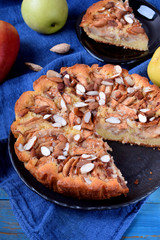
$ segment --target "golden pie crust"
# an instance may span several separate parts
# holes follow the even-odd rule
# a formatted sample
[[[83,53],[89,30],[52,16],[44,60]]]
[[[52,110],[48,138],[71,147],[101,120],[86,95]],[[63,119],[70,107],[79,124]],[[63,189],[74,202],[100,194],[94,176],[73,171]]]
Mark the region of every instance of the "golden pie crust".
[[[98,42],[101,42],[126,48],[144,51],[148,50],[148,37],[144,29],[138,19],[135,18],[132,8],[129,5],[128,0],[124,1],[120,0],[105,0],[95,3],[89,7],[86,12],[82,19],[82,21],[80,25],[84,30],[88,36]]]
[[[24,165],[39,182],[59,193],[81,199],[105,199],[123,194],[126,195],[128,191],[125,181],[119,169],[115,166],[113,158],[110,153],[111,149],[107,143],[102,140],[105,139],[153,147],[160,147],[160,126],[159,122],[160,108],[160,92],[159,88],[149,83],[147,78],[142,77],[137,74],[130,75],[126,69],[122,69],[119,65],[115,65],[107,64],[100,68],[97,64],[90,66],[82,64],[77,64],[71,67],[62,67],[60,73],[50,70],[33,83],[34,91],[24,92],[17,101],[15,107],[15,111],[16,119],[11,126],[11,130],[16,139],[15,146],[15,151],[20,161],[24,162]]]

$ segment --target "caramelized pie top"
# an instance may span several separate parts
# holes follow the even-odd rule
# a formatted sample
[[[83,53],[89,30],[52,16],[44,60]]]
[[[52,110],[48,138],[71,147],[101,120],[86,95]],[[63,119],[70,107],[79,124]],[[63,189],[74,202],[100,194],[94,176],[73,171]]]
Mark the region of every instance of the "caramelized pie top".
[[[74,197],[92,199],[103,199],[128,193],[128,189],[125,181],[120,172],[115,165],[112,157],[109,152],[111,150],[107,143],[102,140],[101,136],[106,139],[110,139],[128,143],[132,143],[150,146],[160,146],[160,129],[159,125],[160,105],[160,91],[158,87],[149,84],[147,79],[137,74],[129,75],[128,71],[116,65],[107,64],[100,68],[96,63],[90,67],[83,64],[77,64],[71,67],[63,67],[60,74],[51,70],[34,82],[34,91],[30,91],[23,93],[16,103],[15,107],[16,121],[12,124],[11,129],[14,135],[17,139],[15,143],[15,151],[19,159],[24,162],[25,167],[42,183],[60,193]]]
[[[129,5],[128,0],[124,2],[121,0],[104,0],[96,3],[89,7],[84,15],[80,26],[84,28],[84,30],[90,38],[92,38],[97,41],[107,43],[118,46],[122,46],[126,48],[141,50],[148,50],[148,38],[139,20],[135,18],[132,8]]]

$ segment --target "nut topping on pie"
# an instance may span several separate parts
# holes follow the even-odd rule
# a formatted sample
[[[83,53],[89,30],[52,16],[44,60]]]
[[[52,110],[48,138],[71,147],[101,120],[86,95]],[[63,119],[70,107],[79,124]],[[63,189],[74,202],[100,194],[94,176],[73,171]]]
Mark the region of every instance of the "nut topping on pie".
[[[88,36],[98,42],[108,43],[108,44],[125,47],[126,48],[139,50],[144,51],[148,49],[148,38],[139,20],[135,18],[132,8],[129,5],[128,0],[123,1],[121,0],[103,0],[94,4],[88,8],[84,16],[80,25],[84,30]]]
[[[137,74],[129,75],[128,71],[120,67],[109,64],[100,67],[95,64],[90,67],[83,64],[77,64],[71,67],[63,67],[58,77],[61,81],[54,81],[53,78],[43,75],[33,83],[34,91],[24,92],[16,103],[15,107],[16,121],[12,124],[11,129],[16,139],[15,146],[15,151],[20,161],[24,162],[24,165],[38,181],[57,192],[74,197],[86,199],[104,199],[128,193],[128,189],[122,175],[115,165],[113,158],[110,154],[111,148],[101,139],[120,141],[120,142],[155,147],[160,147],[160,91],[158,87],[150,84],[147,79]],[[97,83],[96,90],[91,87],[89,91],[87,86],[93,86]],[[59,83],[65,84],[63,88],[59,89]],[[113,83],[109,86],[105,83]],[[79,94],[78,90],[84,94]]]

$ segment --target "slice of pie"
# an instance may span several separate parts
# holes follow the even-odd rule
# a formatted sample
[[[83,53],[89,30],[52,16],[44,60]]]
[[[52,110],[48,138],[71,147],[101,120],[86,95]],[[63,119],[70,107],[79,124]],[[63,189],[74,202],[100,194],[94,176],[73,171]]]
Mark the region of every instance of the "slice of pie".
[[[147,79],[137,74],[129,75],[128,71],[117,65],[116,66],[108,64],[100,68],[96,63],[90,67],[83,64],[77,64],[71,67],[63,67],[60,74],[51,70],[34,82],[34,91],[30,91],[23,93],[16,103],[15,107],[16,121],[12,124],[11,129],[16,139],[15,146],[15,151],[20,161],[24,162],[24,165],[38,181],[57,192],[82,199],[104,199],[128,193],[128,189],[125,181],[120,171],[114,164],[113,158],[110,154],[111,149],[107,143],[102,140],[102,138],[127,143],[156,147],[160,147],[160,91],[158,87],[149,84]]]
[[[129,5],[128,0],[124,2],[121,0],[104,0],[96,3],[89,7],[83,17],[82,21],[80,25],[84,30],[88,36],[98,42],[100,42],[123,47],[126,48],[144,51],[148,50],[148,37],[144,30],[144,29],[138,19],[135,18],[132,8]]]

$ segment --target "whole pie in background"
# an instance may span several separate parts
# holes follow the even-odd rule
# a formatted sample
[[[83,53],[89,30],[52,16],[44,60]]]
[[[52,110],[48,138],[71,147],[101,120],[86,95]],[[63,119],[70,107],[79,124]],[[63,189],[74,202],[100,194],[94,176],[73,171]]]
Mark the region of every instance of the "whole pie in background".
[[[15,107],[15,111],[16,119],[11,126],[11,130],[16,139],[15,146],[15,151],[19,160],[23,162],[26,169],[41,183],[59,193],[81,199],[105,199],[118,196],[122,194],[126,195],[128,191],[127,183],[123,177],[119,169],[115,166],[110,147],[104,140],[111,140],[152,147],[160,147],[160,89],[156,86],[150,85],[148,79],[137,74],[130,75],[126,69],[122,69],[119,65],[115,65],[107,64],[100,68],[97,64],[90,66],[82,64],[77,64],[71,67],[62,67],[60,73],[50,70],[33,83],[34,91],[24,92],[17,101]]]
[[[82,19],[82,21],[80,25],[84,30],[88,36],[98,42],[100,42],[123,47],[126,48],[144,51],[148,50],[148,37],[144,29],[138,19],[135,18],[132,8],[129,5],[128,0],[124,1],[120,0],[104,0],[96,3],[89,7],[86,12]]]

